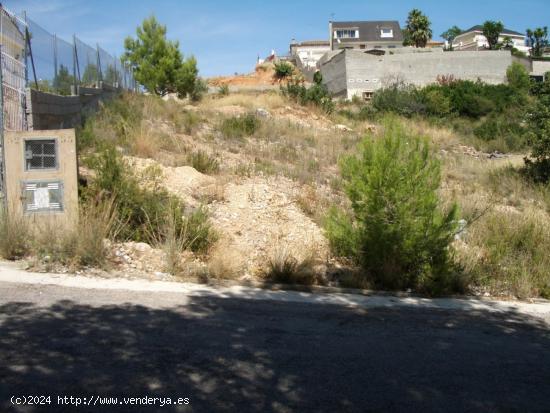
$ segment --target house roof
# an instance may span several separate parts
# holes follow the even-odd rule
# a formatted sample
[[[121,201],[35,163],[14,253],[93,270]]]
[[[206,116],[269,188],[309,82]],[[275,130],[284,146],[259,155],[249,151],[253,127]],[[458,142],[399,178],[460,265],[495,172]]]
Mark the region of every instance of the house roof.
[[[294,46],[327,46],[327,48],[330,44],[328,40],[306,40],[306,41],[291,43]]]
[[[525,36],[525,33],[522,33],[508,29],[505,28],[501,33],[503,35]],[[466,33],[475,32],[473,31],[483,32],[483,26],[481,25],[475,25],[469,29],[462,32],[461,35]]]
[[[332,22],[332,29],[359,29],[359,39],[342,39],[344,42],[345,40],[370,42],[375,41],[394,41],[403,42],[403,36],[398,21],[347,21],[343,22]],[[393,29],[393,38],[381,38],[381,28]]]

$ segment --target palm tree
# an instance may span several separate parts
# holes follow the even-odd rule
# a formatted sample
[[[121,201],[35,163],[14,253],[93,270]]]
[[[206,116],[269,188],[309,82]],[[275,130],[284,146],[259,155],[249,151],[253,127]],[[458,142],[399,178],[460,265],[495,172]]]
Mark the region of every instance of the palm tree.
[[[498,42],[500,35],[504,29],[503,23],[499,21],[486,21],[483,25],[483,35],[486,37],[489,49],[492,50],[496,50],[499,46]]]
[[[458,26],[454,25],[446,31],[445,32],[441,34],[441,37],[446,40],[447,40],[448,46],[448,50],[451,51],[453,50],[453,43],[455,38],[462,33],[462,31]]]
[[[412,41],[416,47],[425,47],[427,43],[432,37],[431,23],[427,16],[422,13],[419,9],[414,9],[409,12],[406,24],[406,29]]]

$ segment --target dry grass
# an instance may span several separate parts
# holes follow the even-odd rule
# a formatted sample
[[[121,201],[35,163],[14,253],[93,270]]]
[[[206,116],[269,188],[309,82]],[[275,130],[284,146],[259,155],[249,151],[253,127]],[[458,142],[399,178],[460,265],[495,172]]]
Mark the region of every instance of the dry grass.
[[[5,209],[0,206],[0,256],[5,259],[12,260],[21,258],[28,254],[30,249],[31,232],[28,220],[24,217],[13,212],[13,208]]]
[[[314,285],[318,280],[318,275],[315,268],[316,264],[315,251],[309,246],[304,246],[304,251],[290,251],[286,245],[279,244],[274,249],[270,257],[268,258],[267,267],[262,275],[266,281],[283,284]]]
[[[277,91],[269,91],[271,92],[259,93],[233,93],[229,95],[221,97],[207,98],[202,101],[199,105],[199,109],[206,111],[213,111],[222,106],[240,106],[250,111],[260,108],[271,110],[277,109],[289,105],[285,98],[280,95]]]

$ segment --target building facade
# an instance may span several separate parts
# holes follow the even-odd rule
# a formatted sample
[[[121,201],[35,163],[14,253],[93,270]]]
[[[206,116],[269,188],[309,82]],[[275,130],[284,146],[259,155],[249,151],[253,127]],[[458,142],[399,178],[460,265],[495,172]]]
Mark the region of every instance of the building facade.
[[[333,96],[350,99],[357,96],[368,101],[378,89],[389,86],[397,82],[419,86],[423,86],[437,82],[442,76],[475,81],[479,80],[491,84],[499,84],[506,83],[506,70],[514,61],[518,61],[525,65],[528,71],[532,72],[531,62],[527,59],[515,58],[509,51],[461,52],[446,52],[435,49],[414,49],[404,48],[399,51],[392,51],[379,56],[359,50],[339,50],[328,53],[321,60],[319,64],[324,83]]]
[[[477,25],[463,32],[454,39],[453,44],[454,51],[475,51],[487,49],[489,46],[486,38],[483,34],[483,28],[481,25]],[[530,48],[527,45],[526,35],[519,32],[507,29],[504,29],[499,38],[499,43],[505,42],[505,38],[509,38],[511,40],[513,47],[525,53],[529,53]]]
[[[403,47],[403,35],[400,27],[398,21],[360,21],[334,22],[330,21],[329,27],[330,50],[349,49],[393,49]]]
[[[310,70],[315,70],[317,67],[317,63],[326,52],[330,51],[330,45],[329,41],[323,40],[314,40],[299,42],[293,40],[290,45],[290,56],[299,61],[303,68]]]

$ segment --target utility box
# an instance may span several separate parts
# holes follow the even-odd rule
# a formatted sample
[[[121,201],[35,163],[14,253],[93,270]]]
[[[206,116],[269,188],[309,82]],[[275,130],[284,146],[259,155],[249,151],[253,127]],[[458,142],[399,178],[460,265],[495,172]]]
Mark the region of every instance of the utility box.
[[[4,139],[5,153],[5,189],[7,205],[9,211],[26,217],[37,224],[44,222],[64,227],[74,227],[78,220],[78,189],[76,143],[74,128],[61,130],[40,130],[17,132],[6,131]]]

